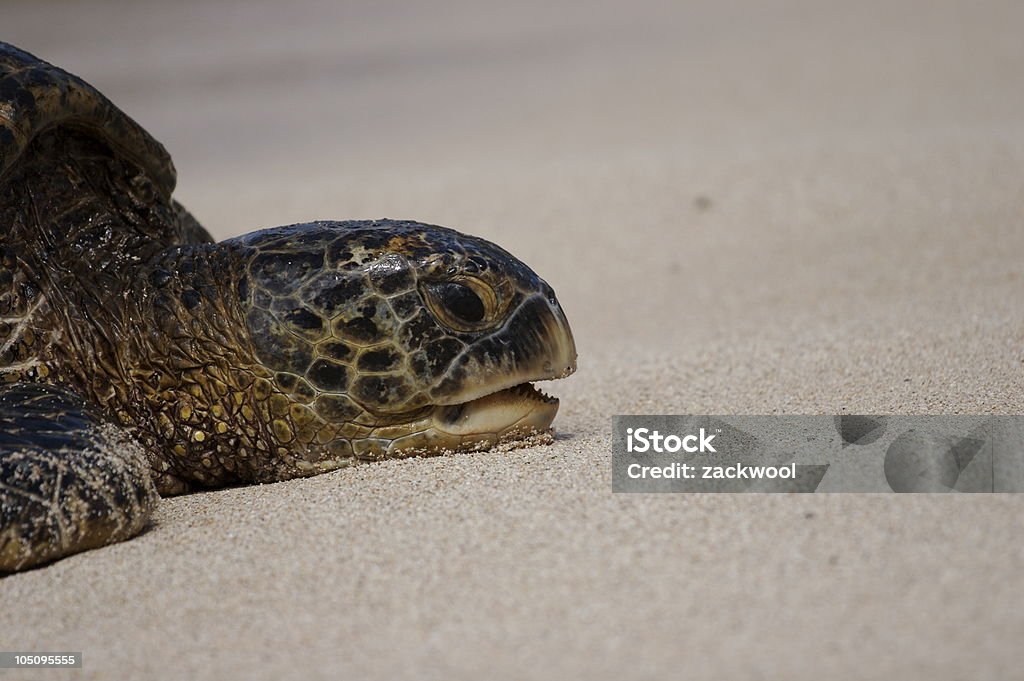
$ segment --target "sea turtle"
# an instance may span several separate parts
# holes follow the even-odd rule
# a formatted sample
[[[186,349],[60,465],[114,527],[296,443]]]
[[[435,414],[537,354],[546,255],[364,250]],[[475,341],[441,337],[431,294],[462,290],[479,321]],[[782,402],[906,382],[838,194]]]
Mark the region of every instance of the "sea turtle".
[[[267,229],[217,243],[172,196],[176,173],[164,148],[88,83],[15,47],[0,42],[0,386],[0,572],[11,572],[133,536],[143,529],[159,496],[225,485],[279,481],[386,458],[483,448],[549,429],[559,403],[530,386],[530,382],[564,377],[575,370],[576,350],[568,323],[551,287],[524,264],[493,243],[449,229],[410,221],[321,221]]]

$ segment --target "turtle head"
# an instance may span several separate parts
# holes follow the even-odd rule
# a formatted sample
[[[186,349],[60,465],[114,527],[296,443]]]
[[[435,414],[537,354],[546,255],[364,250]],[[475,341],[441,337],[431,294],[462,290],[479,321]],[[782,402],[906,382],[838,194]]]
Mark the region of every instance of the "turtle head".
[[[362,222],[316,222],[255,232],[228,242],[243,259],[238,289],[255,360],[273,374],[276,387],[313,413],[319,429],[310,447],[326,442],[335,454],[372,458],[484,447],[550,428],[559,403],[533,387],[530,382],[561,378],[575,371],[576,351],[569,325],[551,287],[522,262],[491,242],[448,229],[419,223],[383,220]]]

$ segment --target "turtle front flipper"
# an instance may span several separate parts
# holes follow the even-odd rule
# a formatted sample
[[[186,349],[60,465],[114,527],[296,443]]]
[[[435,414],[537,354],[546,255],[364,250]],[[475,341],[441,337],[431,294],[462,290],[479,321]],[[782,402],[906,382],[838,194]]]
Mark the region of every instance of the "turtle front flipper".
[[[152,482],[144,450],[126,431],[102,418],[77,394],[57,386],[22,383],[0,389],[0,574],[28,568],[76,553],[130,538],[143,530],[159,498]]]

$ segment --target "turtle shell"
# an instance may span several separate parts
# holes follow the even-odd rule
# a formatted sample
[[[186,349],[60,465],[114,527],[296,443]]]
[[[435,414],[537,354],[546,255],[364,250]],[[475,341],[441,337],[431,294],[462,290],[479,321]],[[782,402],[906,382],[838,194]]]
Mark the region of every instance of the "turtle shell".
[[[187,211],[171,198],[175,183],[175,170],[166,149],[94,88],[81,79],[8,44],[0,43],[0,378],[7,382],[34,377],[33,368],[49,355],[81,360],[81,348],[96,346],[97,339],[116,332],[124,302],[132,296],[133,282],[143,275],[147,263],[171,247],[212,241],[209,235]],[[67,346],[58,350],[54,344],[60,337]]]
[[[11,270],[16,259],[25,278],[36,281],[37,288],[51,286],[94,289],[115,294],[128,277],[130,263],[145,262],[168,247],[213,241],[207,232],[171,197],[176,181],[175,169],[165,148],[99,92],[83,80],[16,47],[0,42],[0,256],[4,256],[0,268]],[[57,272],[75,275],[58,283],[54,278]],[[0,299],[5,293],[0,279]]]
[[[118,153],[125,156],[144,170],[163,197],[169,199],[175,186],[176,174],[172,161],[165,148],[92,86],[81,79],[14,46],[0,42],[0,180],[9,173],[32,143],[42,132],[55,127],[69,126],[98,137]]]

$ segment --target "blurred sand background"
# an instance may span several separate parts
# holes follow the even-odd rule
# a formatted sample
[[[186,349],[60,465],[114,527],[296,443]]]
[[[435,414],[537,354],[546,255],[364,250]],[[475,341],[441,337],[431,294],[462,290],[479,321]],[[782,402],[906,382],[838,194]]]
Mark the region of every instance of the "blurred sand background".
[[[164,500],[152,530],[135,540],[0,580],[0,649],[84,651],[85,668],[24,678],[326,679],[1011,678],[1024,665],[1024,499],[1012,496],[612,496],[610,481],[610,416],[617,413],[1024,413],[1024,86],[1024,4],[1017,2],[469,2],[52,2],[8,0],[0,11],[1,37],[86,78],[151,131],[174,155],[180,178],[177,196],[219,237],[313,218],[416,218],[496,239],[554,285],[574,327],[580,354],[578,375],[544,387],[563,399],[555,445],[506,453],[384,463],[271,486],[227,490]]]

